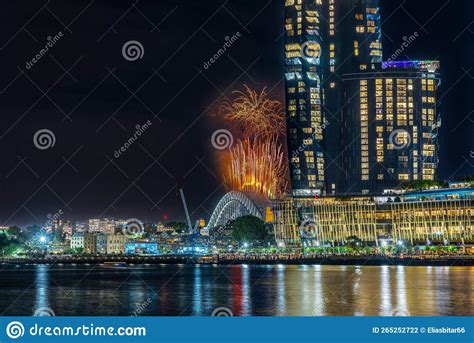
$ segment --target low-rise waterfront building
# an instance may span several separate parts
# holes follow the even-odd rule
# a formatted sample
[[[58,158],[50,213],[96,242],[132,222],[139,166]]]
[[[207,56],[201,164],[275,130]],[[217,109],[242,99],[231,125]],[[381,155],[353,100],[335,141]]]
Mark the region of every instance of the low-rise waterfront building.
[[[109,254],[121,254],[125,253],[126,237],[125,235],[121,234],[115,234],[113,235],[106,235],[106,253]]]
[[[76,233],[72,235],[70,243],[70,248],[74,250],[79,249],[84,249],[85,237],[85,235],[80,233]]]
[[[112,235],[108,235],[101,233],[88,233],[84,235],[84,252],[88,254],[121,254],[125,252],[126,237],[122,234]]]
[[[84,235],[84,252],[88,254],[94,254],[97,252],[96,245],[96,235],[92,233],[88,233]]]
[[[420,244],[448,244],[453,243],[474,244],[474,188],[466,189],[451,189],[428,191],[423,191],[395,196],[365,196],[343,197],[299,198],[289,198],[274,202],[274,227],[276,240],[279,245],[288,247],[305,245],[316,246],[322,244],[336,244],[343,243],[348,237],[355,236],[368,244],[379,245],[380,241],[392,240],[394,242],[406,242],[413,245]]]
[[[88,233],[85,235],[84,244],[84,252],[88,254],[105,254],[106,252],[106,235],[98,233]]]
[[[159,245],[155,242],[131,242],[125,244],[125,253],[131,255],[159,255],[158,246]]]
[[[104,233],[100,233],[95,235],[96,251],[96,253],[102,254],[106,254],[107,252],[106,247],[107,249],[107,235],[103,234]]]

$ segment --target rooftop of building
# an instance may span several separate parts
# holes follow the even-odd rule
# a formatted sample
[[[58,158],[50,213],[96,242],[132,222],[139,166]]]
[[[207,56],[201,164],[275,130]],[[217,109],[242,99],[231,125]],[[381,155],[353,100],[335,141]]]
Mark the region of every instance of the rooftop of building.
[[[401,69],[417,69],[421,71],[425,71],[433,73],[440,69],[440,62],[436,60],[407,60],[405,61],[388,61],[382,62],[382,69],[398,68]]]
[[[423,201],[457,199],[474,199],[474,186],[472,186],[461,188],[444,188],[412,191],[394,190],[394,192],[382,194],[381,193],[359,194],[330,195],[315,197],[288,197],[300,201],[316,201],[318,200],[323,202],[344,201],[351,201],[374,202],[380,204],[385,203],[402,202]]]

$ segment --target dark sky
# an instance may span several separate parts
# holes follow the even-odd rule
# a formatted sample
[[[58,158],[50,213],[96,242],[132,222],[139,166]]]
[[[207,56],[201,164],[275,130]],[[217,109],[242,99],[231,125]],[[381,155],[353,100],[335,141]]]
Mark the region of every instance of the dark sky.
[[[207,220],[218,200],[225,192],[214,158],[210,137],[221,126],[205,112],[218,97],[246,84],[255,88],[269,87],[273,97],[283,100],[283,40],[284,0],[229,0],[89,1],[56,1],[14,1],[2,3],[0,41],[0,128],[1,178],[0,223],[7,225],[45,224],[48,215],[63,210],[65,219],[84,220],[93,217],[139,218],[143,221],[184,218],[175,180],[181,177],[193,221],[202,216]],[[468,0],[391,1],[382,1],[385,56],[390,56],[400,45],[403,37],[417,31],[421,36],[407,49],[407,56],[413,59],[441,59],[443,83],[440,177],[444,179],[473,173],[474,158],[469,157],[474,148],[473,77],[472,63],[473,57],[473,2]],[[124,60],[121,47],[130,40],[139,41],[145,49],[143,58],[133,62]],[[34,134],[41,129],[52,130],[56,139],[54,147],[44,150],[37,149],[33,143]],[[113,154],[133,135],[137,124],[145,124],[150,119],[153,125],[118,159]],[[202,67],[223,45],[226,37],[239,32],[243,35],[225,54],[208,69]],[[54,37],[60,30],[63,34],[52,48],[28,70],[25,65],[46,45],[48,35]]]

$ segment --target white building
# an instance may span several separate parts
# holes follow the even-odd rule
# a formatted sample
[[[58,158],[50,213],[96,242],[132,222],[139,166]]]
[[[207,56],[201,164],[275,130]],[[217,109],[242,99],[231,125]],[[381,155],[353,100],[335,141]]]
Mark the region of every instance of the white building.
[[[77,233],[72,235],[70,243],[70,248],[73,249],[83,249],[84,247],[85,242],[85,238],[83,234],[77,234]]]

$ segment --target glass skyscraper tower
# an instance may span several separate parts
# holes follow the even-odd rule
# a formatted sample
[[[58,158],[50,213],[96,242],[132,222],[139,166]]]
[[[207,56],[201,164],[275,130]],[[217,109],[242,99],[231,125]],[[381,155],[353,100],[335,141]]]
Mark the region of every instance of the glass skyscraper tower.
[[[318,195],[325,186],[325,162],[323,150],[323,127],[324,123],[323,110],[323,95],[322,84],[323,80],[322,47],[324,41],[323,12],[322,0],[305,1],[297,0],[286,0],[286,19],[285,26],[286,30],[285,53],[286,100],[287,116],[287,137],[289,146],[291,181],[294,194],[300,196]]]
[[[285,64],[287,127],[291,181],[294,196],[303,197],[325,194],[341,194],[378,192],[395,187],[401,183],[416,180],[434,180],[437,168],[437,129],[440,123],[436,107],[436,91],[440,82],[437,72],[440,63],[433,61],[383,62],[382,53],[381,20],[379,9],[379,0],[285,0]]]

